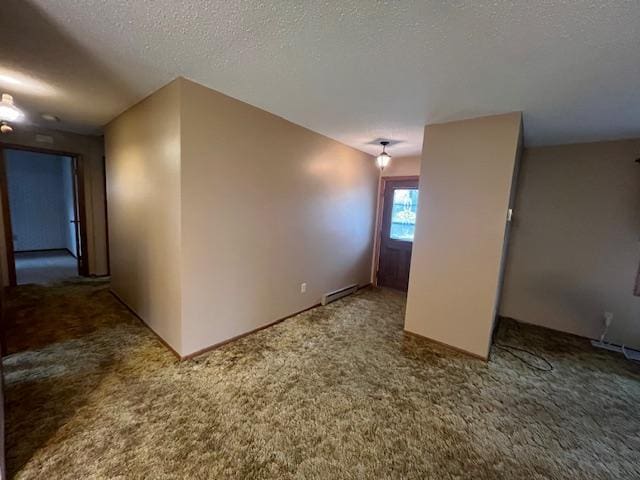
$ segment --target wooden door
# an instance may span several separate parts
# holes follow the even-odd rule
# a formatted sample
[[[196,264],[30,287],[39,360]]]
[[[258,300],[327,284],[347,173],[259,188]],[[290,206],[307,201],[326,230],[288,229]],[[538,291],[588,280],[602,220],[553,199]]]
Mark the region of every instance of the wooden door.
[[[380,244],[377,275],[377,286],[389,287],[406,292],[408,288],[409,276],[418,197],[418,178],[412,179],[397,180],[389,179],[384,182],[383,207],[380,236]]]

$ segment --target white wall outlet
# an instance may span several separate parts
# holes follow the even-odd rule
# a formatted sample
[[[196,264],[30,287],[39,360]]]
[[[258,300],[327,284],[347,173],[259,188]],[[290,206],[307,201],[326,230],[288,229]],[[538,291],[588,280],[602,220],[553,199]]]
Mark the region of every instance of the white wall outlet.
[[[609,312],[604,312],[604,321],[606,326],[609,327],[613,321],[613,313]]]
[[[307,284],[308,283],[304,282],[300,284],[300,293],[306,293],[307,289]]]

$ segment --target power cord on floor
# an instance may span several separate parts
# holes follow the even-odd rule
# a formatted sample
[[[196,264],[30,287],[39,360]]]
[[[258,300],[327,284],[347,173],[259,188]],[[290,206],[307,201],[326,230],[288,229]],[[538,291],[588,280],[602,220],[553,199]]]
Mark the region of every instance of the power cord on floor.
[[[509,345],[494,343],[495,347],[504,351],[508,353],[526,365],[533,369],[543,372],[549,372],[553,371],[554,367],[548,360],[541,356],[525,349]],[[533,357],[537,358],[546,364],[546,367],[541,367],[532,363],[528,361],[524,358],[513,351],[523,352]]]
[[[525,349],[511,345],[499,343],[496,339],[500,324],[505,317],[498,317],[498,324],[494,330],[493,335],[493,345],[497,348],[508,353],[532,369],[543,372],[550,372],[554,370],[553,365],[545,358],[537,354]],[[515,352],[522,352],[540,360],[547,366],[541,367],[532,363],[522,356]],[[509,318],[513,322],[519,327],[517,320]]]

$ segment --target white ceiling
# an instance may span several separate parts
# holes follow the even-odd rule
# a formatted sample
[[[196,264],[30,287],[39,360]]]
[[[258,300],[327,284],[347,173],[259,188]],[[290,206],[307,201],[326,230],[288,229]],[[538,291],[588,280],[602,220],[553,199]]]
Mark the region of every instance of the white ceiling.
[[[292,0],[279,1],[237,0],[3,0],[0,13],[0,90],[14,93],[16,103],[26,108],[32,122],[42,123],[37,114],[48,111],[64,119],[58,127],[93,133],[133,103],[178,76],[184,76],[372,154],[379,150],[369,142],[380,137],[402,142],[390,148],[394,156],[419,153],[424,124],[516,110],[524,110],[526,144],[537,145],[640,136],[640,1],[609,0],[541,1],[460,0],[456,1]]]

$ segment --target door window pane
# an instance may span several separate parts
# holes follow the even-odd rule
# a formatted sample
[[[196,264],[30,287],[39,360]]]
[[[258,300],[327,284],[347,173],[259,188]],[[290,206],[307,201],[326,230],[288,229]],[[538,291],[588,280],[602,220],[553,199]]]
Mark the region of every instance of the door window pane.
[[[418,197],[418,189],[396,189],[394,191],[391,218],[390,238],[395,240],[408,241],[412,242],[414,238],[416,216]]]

